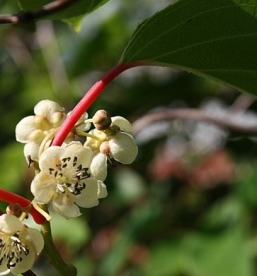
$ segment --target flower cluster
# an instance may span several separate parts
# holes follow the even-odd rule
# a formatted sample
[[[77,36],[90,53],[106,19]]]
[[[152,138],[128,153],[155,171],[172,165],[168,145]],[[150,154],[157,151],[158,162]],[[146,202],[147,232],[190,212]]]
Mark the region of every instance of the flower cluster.
[[[2,214],[0,217],[0,275],[5,275],[11,272],[12,274],[16,275],[20,273],[23,273],[32,268],[36,256],[42,251],[44,243],[43,237],[39,231],[35,229],[29,228],[25,225],[15,216],[11,214]]]
[[[132,135],[132,125],[124,118],[119,116],[115,117],[110,117],[106,111],[100,110],[91,118],[83,117],[78,121],[62,146],[50,146],[52,140],[62,122],[70,115],[65,113],[63,108],[53,101],[45,100],[40,102],[35,106],[34,111],[35,115],[26,117],[19,122],[16,127],[16,139],[20,142],[25,143],[24,152],[25,157],[28,158],[29,162],[34,164],[37,172],[31,184],[31,191],[34,196],[33,202],[38,206],[47,204],[51,204],[54,210],[66,218],[72,218],[80,215],[80,207],[88,208],[98,205],[99,199],[107,196],[107,190],[103,181],[107,178],[107,164],[129,164],[133,162],[137,155],[138,149],[135,141]],[[85,137],[85,142],[75,141],[76,136]],[[90,129],[93,124],[93,129]]]

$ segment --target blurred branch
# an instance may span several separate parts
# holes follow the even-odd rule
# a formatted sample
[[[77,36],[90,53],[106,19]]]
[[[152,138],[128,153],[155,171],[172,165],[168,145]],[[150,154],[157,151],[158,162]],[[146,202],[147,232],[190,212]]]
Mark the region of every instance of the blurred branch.
[[[68,7],[76,2],[78,0],[57,0],[43,6],[39,10],[33,11],[20,11],[19,13],[15,14],[10,14],[0,15],[0,24],[19,24],[30,23],[37,19],[41,18],[48,15],[58,12]]]
[[[147,114],[134,122],[133,125],[134,133],[140,132],[140,130],[151,124],[155,122],[164,120],[181,119],[204,121],[214,124],[224,129],[227,129],[234,132],[241,133],[253,134],[257,134],[257,126],[251,126],[244,124],[235,123],[231,121],[230,117],[233,117],[235,113],[231,112],[221,118],[218,117],[205,112],[198,109],[188,108],[183,108],[179,109],[164,109]]]

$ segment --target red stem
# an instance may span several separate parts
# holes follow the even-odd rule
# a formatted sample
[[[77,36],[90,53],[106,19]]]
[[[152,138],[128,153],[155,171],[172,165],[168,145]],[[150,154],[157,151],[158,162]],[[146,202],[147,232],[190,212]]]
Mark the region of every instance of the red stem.
[[[12,202],[13,204],[17,203],[23,208],[25,208],[31,205],[31,201],[25,198],[11,192],[1,189],[0,190],[0,200],[11,204]],[[43,217],[32,205],[31,208],[29,211],[29,212],[33,217],[34,221],[38,224],[44,224],[46,221],[45,217]]]
[[[80,101],[75,107],[72,111],[69,117],[64,121],[53,140],[51,146],[60,146],[64,141],[74,126],[77,122],[90,106],[97,98],[108,84],[117,76],[124,71],[130,68],[143,65],[143,63],[139,62],[123,64],[118,64],[103,76],[100,80],[96,82]]]

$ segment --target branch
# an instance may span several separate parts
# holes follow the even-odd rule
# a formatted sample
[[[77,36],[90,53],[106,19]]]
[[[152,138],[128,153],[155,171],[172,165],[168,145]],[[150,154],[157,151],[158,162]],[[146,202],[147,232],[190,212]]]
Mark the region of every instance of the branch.
[[[20,12],[16,14],[12,14],[0,15],[0,24],[21,24],[30,23],[37,19],[53,14],[62,10],[68,7],[78,1],[79,0],[57,0],[45,5],[41,8],[39,10],[33,11],[20,11]]]
[[[120,63],[114,67],[109,71],[99,80],[91,87],[85,95],[80,101],[74,108],[70,114],[63,123],[56,134],[52,142],[51,146],[61,146],[61,145],[72,130],[76,123],[103,91],[110,82],[120,74],[128,69],[138,66],[145,65],[141,62],[130,63],[124,64]]]
[[[142,129],[151,124],[155,122],[163,120],[182,119],[202,121],[206,121],[214,124],[222,128],[228,129],[231,131],[239,133],[257,134],[257,126],[249,126],[235,123],[230,121],[230,116],[233,116],[233,113],[228,113],[226,117],[220,118],[197,109],[189,108],[182,108],[180,109],[168,109],[152,112],[142,117],[133,123],[134,134],[138,133]]]

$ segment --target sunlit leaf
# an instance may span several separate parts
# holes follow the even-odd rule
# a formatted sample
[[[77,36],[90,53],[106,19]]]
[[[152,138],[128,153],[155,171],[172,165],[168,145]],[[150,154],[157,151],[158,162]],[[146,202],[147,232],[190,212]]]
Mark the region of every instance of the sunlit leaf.
[[[257,23],[256,16],[257,0],[218,0],[214,1],[204,0],[181,0],[157,13],[140,24],[128,44],[122,56],[122,62],[144,61],[147,64],[168,66],[182,69],[196,74],[213,78],[242,91],[246,91],[257,95],[257,57],[256,53],[257,45]]]

